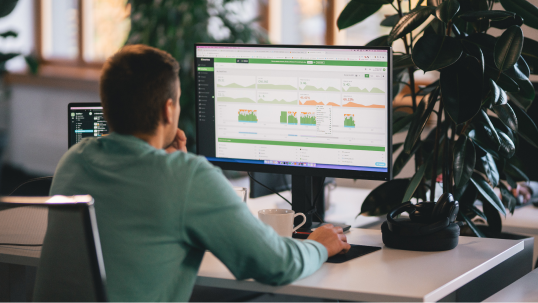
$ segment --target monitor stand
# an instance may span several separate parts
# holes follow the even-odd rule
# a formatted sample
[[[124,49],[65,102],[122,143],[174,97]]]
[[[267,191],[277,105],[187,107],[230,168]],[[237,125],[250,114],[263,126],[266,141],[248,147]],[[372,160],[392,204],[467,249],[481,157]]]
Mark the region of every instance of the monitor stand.
[[[316,209],[319,216],[324,220],[325,203],[324,202],[324,189],[321,189],[316,205],[314,205],[315,196],[324,185],[324,178],[322,177],[296,175],[292,175],[292,186],[291,190],[292,194],[292,208],[296,213],[300,212],[305,214],[307,221],[298,231],[307,231],[307,232],[324,224],[331,224],[342,227],[345,232],[352,226],[346,224],[329,222],[321,223],[315,215],[313,210]],[[294,226],[300,224],[304,219],[300,216],[295,218]]]

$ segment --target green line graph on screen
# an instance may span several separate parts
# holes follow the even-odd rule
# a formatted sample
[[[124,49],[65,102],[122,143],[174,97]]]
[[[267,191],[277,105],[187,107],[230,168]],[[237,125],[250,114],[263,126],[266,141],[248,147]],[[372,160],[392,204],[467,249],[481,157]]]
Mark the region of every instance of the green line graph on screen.
[[[369,93],[374,94],[384,94],[386,91],[387,82],[383,80],[378,80],[356,79],[342,79],[342,91],[345,92]]]
[[[333,92],[340,92],[340,79],[336,78],[299,78],[299,86],[300,90],[307,91]]]
[[[255,90],[231,90],[225,89],[227,90],[218,90],[217,93],[216,101],[218,102],[222,102],[245,103],[255,103]]]
[[[255,76],[240,76],[224,75],[220,75],[216,77],[216,84],[217,88],[228,88],[245,89],[243,88],[252,89],[256,88]]]
[[[258,90],[258,98],[257,100],[259,104],[268,104],[291,105],[298,105],[297,92],[275,91],[269,91],[271,90],[264,91]]]

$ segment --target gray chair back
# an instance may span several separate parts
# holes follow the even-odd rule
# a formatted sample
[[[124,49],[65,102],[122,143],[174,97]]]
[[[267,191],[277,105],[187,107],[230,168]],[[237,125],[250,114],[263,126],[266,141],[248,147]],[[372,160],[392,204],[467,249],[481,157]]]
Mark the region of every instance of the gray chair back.
[[[34,301],[72,302],[77,301],[107,301],[106,288],[106,277],[92,196],[77,196],[67,197],[63,196],[45,197],[0,197],[0,211],[19,207],[32,206],[46,207],[49,211],[49,217],[47,230],[43,243],[34,292]]]

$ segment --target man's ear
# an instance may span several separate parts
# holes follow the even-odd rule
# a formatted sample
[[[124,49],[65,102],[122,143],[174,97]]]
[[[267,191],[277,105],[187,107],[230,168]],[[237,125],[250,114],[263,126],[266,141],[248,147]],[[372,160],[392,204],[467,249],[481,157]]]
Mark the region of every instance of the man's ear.
[[[174,103],[172,99],[171,98],[167,100],[163,109],[163,113],[162,114],[163,118],[163,122],[164,124],[168,124],[172,123],[173,119],[174,109]]]

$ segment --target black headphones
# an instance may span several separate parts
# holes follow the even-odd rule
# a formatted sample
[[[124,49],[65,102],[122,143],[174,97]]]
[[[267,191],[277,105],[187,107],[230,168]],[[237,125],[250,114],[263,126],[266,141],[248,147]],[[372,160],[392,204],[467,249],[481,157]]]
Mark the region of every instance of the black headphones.
[[[457,245],[459,233],[459,226],[454,223],[459,210],[459,204],[450,193],[444,193],[439,199],[437,203],[431,202],[422,202],[415,205],[409,201],[402,204],[388,213],[386,222],[382,225],[383,239],[384,243],[389,247],[412,250],[430,251],[452,249]],[[409,219],[397,219],[394,218],[404,212],[409,212]]]

